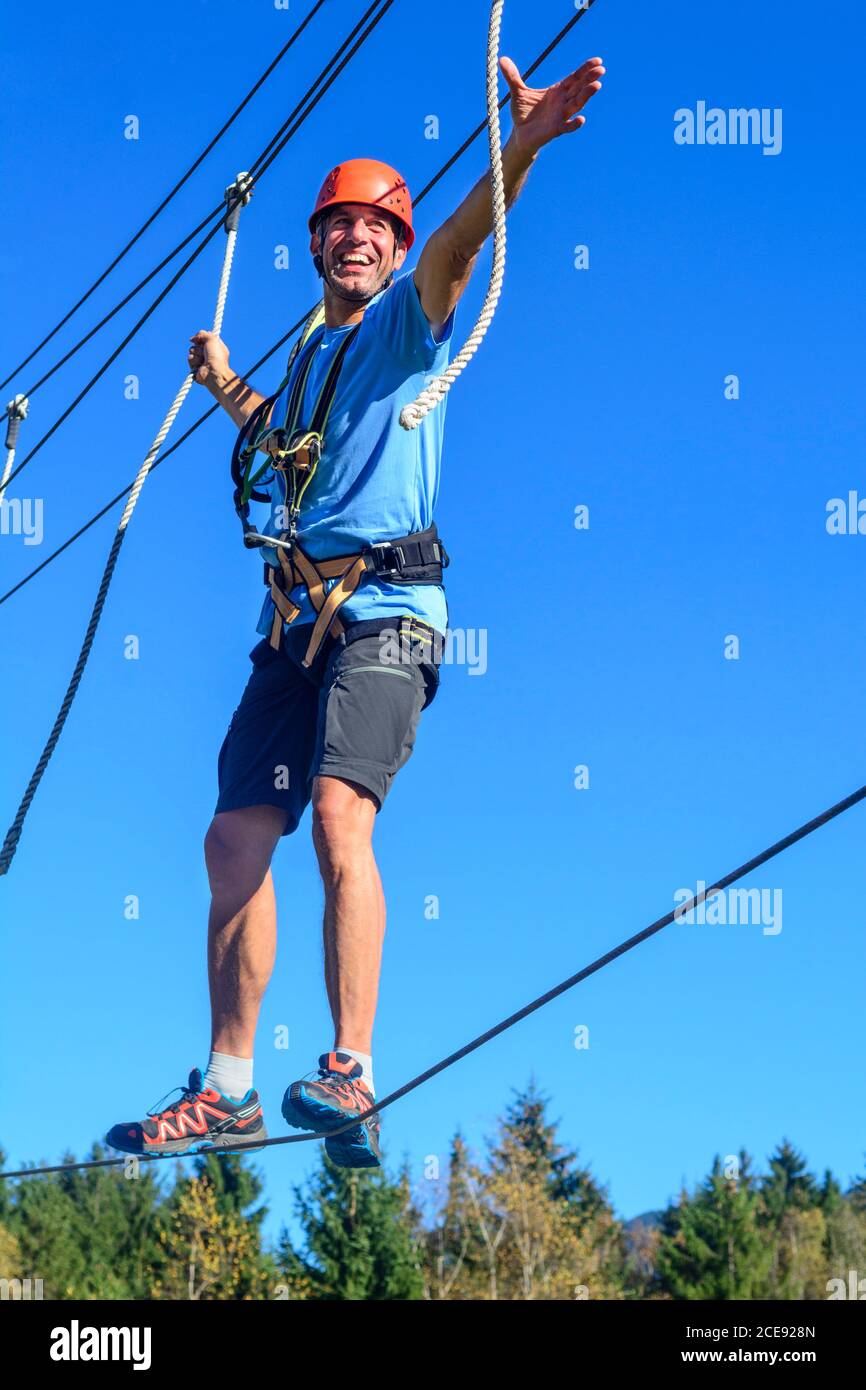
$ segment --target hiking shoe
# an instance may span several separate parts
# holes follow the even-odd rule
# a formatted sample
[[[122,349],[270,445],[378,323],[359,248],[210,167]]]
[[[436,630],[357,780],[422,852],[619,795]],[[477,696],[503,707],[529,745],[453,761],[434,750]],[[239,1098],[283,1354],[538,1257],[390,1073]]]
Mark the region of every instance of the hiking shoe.
[[[283,1117],[291,1127],[325,1134],[362,1113],[375,1103],[374,1097],[363,1081],[361,1064],[345,1052],[333,1051],[319,1057],[318,1079],[305,1078],[292,1084],[285,1093],[282,1106]],[[340,1134],[326,1139],[325,1149],[332,1162],[341,1167],[381,1167],[381,1152],[379,1146],[380,1120],[375,1115]]]
[[[258,1093],[252,1089],[237,1103],[213,1088],[205,1089],[201,1070],[192,1069],[187,1086],[180,1086],[181,1097],[164,1109],[156,1108],[141,1122],[121,1123],[112,1127],[106,1136],[106,1143],[113,1148],[136,1155],[180,1154],[256,1143],[268,1138]]]

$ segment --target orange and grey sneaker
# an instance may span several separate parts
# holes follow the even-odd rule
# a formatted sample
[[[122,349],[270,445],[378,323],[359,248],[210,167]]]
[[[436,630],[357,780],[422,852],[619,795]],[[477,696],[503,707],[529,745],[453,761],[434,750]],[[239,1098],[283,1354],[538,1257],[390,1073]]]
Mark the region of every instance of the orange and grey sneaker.
[[[283,1097],[282,1114],[291,1127],[326,1134],[367,1110],[375,1103],[374,1096],[362,1080],[362,1066],[350,1055],[337,1050],[320,1056],[317,1078],[305,1078],[291,1084]],[[380,1122],[377,1114],[359,1124],[324,1140],[326,1152],[335,1165],[350,1168],[381,1167],[381,1153],[379,1145]]]
[[[187,1086],[180,1086],[181,1097],[164,1109],[160,1109],[167,1095],[143,1121],[117,1124],[106,1134],[106,1143],[113,1148],[136,1155],[162,1155],[204,1151],[241,1145],[255,1146],[267,1137],[260,1100],[257,1091],[251,1089],[240,1101],[234,1101],[212,1088],[205,1088],[201,1071],[195,1068],[190,1074]]]

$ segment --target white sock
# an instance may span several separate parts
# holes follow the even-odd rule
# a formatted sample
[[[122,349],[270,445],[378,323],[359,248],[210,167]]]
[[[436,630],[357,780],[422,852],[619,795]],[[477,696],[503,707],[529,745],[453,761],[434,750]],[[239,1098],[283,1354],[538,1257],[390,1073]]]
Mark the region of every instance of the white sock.
[[[375,1094],[373,1076],[372,1056],[359,1051],[354,1048],[341,1045],[335,1047],[334,1051],[349,1055],[362,1066],[363,1072],[362,1080],[374,1096]]]
[[[252,1087],[253,1079],[253,1059],[238,1057],[228,1054],[211,1051],[207,1070],[204,1079],[204,1085],[217,1090],[232,1100],[240,1101]]]

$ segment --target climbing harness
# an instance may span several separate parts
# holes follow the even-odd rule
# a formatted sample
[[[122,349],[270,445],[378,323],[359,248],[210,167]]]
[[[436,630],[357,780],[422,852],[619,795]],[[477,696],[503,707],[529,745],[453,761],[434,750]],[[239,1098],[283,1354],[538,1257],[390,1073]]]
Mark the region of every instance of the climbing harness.
[[[29,405],[29,399],[21,394],[17,394],[7,406],[7,426],[5,444],[7,452],[2,477],[0,481],[0,501],[2,501],[9,478],[12,470],[21,422],[27,416]]]
[[[296,586],[305,586],[317,615],[302,663],[307,669],[311,666],[328,633],[337,638],[344,633],[338,612],[366,577],[373,576],[398,584],[441,584],[449,558],[434,524],[423,531],[384,542],[368,544],[355,554],[315,561],[295,542],[291,546],[281,539],[278,551],[279,569],[266,565],[265,580],[275,606],[269,645],[278,651],[281,645],[283,625],[293,623],[302,611],[289,597]],[[330,589],[325,588],[331,581],[336,581]]]
[[[493,0],[489,18],[487,53],[487,102],[494,245],[491,273],[484,301],[477,320],[464,346],[442,373],[420,392],[415,401],[404,406],[400,416],[400,425],[407,430],[415,429],[429,412],[443,399],[478,349],[492,321],[501,292],[504,279],[506,250],[506,211],[499,117],[498,78],[499,39],[504,0]]]
[[[585,980],[703,903],[856,805],[866,800],[866,784],[698,893],[600,957],[441,1060],[338,1128],[325,1133],[306,1133],[272,1137],[256,1145],[256,1149],[318,1140],[343,1133],[377,1114]],[[89,1160],[76,1163],[30,1168],[0,1173],[0,1178],[22,1178],[54,1173],[159,1161],[168,1158],[196,1157],[202,1150],[181,1154]],[[209,1151],[219,1156],[249,1150],[249,1145]]]
[[[302,501],[323,457],[325,433],[343,364],[362,324],[355,325],[342,340],[313,407],[309,428],[299,427],[301,410],[312,364],[324,336],[324,310],[320,304],[310,316],[289,357],[287,372],[277,392],[258,406],[241,429],[233,451],[231,467],[235,508],[241,521],[244,543],[248,548],[272,547],[277,553],[278,565],[265,564],[264,578],[275,607],[269,645],[279,651],[285,625],[291,625],[303,610],[290,598],[294,588],[305,587],[317,615],[301,665],[311,667],[328,633],[337,638],[344,633],[338,612],[366,577],[375,576],[397,584],[441,584],[449,559],[434,524],[417,533],[363,546],[357,553],[318,560],[307,554],[297,540]],[[279,536],[262,535],[249,520],[249,502],[271,502],[270,494],[255,487],[264,480],[282,488],[281,529]],[[270,414],[285,390],[287,394],[283,422],[275,426]],[[261,450],[271,457],[256,467]]]
[[[283,483],[287,538],[294,542],[303,496],[316,471],[324,442],[324,434],[345,357],[357,333],[359,325],[346,334],[334,358],[314,407],[309,430],[298,429],[301,406],[313,362],[324,337],[324,309],[320,304],[312,313],[290,354],[286,374],[277,391],[254,410],[241,429],[232,454],[231,471],[235,485],[234,502],[244,530],[244,544],[249,548],[257,548],[266,542],[249,522],[249,501],[269,502],[270,494],[256,490],[256,485],[270,472],[269,482],[274,482],[279,473]],[[271,422],[272,409],[290,383],[283,422],[278,426]],[[270,459],[256,468],[258,451],[268,452]],[[293,368],[302,351],[304,355],[292,382]]]
[[[96,596],[90,619],[74,670],[50,734],[0,851],[0,876],[7,874],[15,854],[27,813],[61,734],[82,678],[91,651],[125,535],[142,489],[162,445],[193,383],[193,374],[188,372],[137,474],[118,525]],[[227,236],[212,331],[218,335],[221,330],[236,241],[240,210],[252,197],[252,179],[243,171],[225,192],[226,210],[224,225]]]

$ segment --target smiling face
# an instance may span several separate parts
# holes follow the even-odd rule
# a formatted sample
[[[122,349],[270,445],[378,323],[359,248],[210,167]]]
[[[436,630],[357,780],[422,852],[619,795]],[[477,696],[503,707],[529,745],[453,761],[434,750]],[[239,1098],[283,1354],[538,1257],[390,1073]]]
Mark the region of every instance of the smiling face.
[[[318,234],[314,233],[311,242],[311,252],[322,257],[326,282],[334,293],[349,301],[364,302],[372,298],[390,275],[402,265],[407,253],[404,243],[397,244],[397,225],[391,215],[367,204],[341,204],[327,214],[321,245]]]

